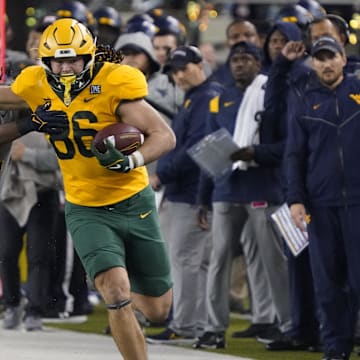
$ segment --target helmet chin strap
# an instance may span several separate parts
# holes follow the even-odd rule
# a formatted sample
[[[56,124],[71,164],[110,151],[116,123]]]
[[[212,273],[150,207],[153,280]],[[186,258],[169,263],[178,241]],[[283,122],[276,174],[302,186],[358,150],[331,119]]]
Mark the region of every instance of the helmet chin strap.
[[[76,81],[76,75],[72,74],[71,75],[64,74],[60,76],[59,80],[64,86],[64,102],[66,106],[69,106],[71,102],[71,95],[70,93],[71,89],[71,85]]]

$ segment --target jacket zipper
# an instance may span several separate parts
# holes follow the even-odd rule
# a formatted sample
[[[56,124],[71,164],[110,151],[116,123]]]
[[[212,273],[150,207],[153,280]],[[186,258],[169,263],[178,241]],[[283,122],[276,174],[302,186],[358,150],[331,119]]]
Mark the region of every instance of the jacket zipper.
[[[345,185],[344,170],[345,172],[344,166],[344,162],[343,147],[341,144],[340,138],[341,132],[340,126],[338,126],[337,129],[338,143],[339,153],[340,163],[341,167],[343,184],[342,189],[342,193],[344,204],[346,204],[347,193]],[[336,113],[338,120],[340,120],[340,116],[338,99],[336,91],[335,92],[335,97]]]

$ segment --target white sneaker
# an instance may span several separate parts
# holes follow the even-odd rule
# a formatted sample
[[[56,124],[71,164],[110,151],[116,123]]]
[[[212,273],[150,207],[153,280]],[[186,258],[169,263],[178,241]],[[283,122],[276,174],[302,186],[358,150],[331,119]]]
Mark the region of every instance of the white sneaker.
[[[37,331],[42,330],[42,320],[40,316],[35,316],[29,315],[31,316],[26,316],[24,323],[25,329],[28,331]]]

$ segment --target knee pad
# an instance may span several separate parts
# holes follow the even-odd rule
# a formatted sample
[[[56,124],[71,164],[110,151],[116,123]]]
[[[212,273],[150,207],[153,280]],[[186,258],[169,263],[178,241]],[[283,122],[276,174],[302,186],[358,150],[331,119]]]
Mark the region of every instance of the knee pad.
[[[109,310],[117,310],[122,308],[130,304],[131,303],[131,299],[126,299],[114,304],[105,304],[106,308]]]

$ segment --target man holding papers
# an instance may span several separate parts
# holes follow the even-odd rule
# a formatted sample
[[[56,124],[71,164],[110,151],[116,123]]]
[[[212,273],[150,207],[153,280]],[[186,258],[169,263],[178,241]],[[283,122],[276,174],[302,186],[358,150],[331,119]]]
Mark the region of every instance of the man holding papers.
[[[233,170],[219,179],[210,179],[204,176],[200,188],[200,202],[204,207],[199,220],[205,222],[205,204],[213,207],[213,248],[210,261],[208,280],[208,303],[209,321],[204,336],[200,338],[195,346],[201,348],[217,348],[219,343],[223,343],[224,335],[229,323],[229,285],[231,261],[240,239],[246,262],[252,296],[252,324],[247,332],[235,332],[234,337],[258,337],[269,336],[269,330],[274,331],[273,322],[277,320],[281,331],[286,331],[290,326],[290,316],[286,259],[282,252],[282,240],[274,231],[270,216],[284,200],[281,183],[280,170],[284,139],[280,121],[276,119],[261,119],[257,113],[263,110],[263,99],[266,76],[259,74],[261,65],[260,49],[254,44],[247,42],[240,42],[232,46],[228,61],[236,84],[227,88],[210,102],[211,115],[208,124],[208,133],[213,133],[222,128],[228,129],[239,149],[232,153]],[[249,232],[243,231],[246,221]]]
[[[299,229],[304,230],[304,221],[308,220],[309,251],[317,301],[320,312],[320,328],[324,349],[324,360],[348,360],[352,351],[360,290],[360,270],[359,263],[360,241],[360,169],[356,164],[360,151],[360,79],[344,75],[343,69],[347,62],[342,45],[332,37],[325,36],[318,39],[312,46],[312,66],[316,75],[307,81],[302,98],[289,121],[288,126],[289,131],[286,154],[288,189],[288,202],[293,220]]]

